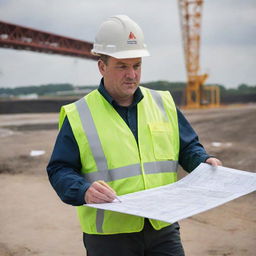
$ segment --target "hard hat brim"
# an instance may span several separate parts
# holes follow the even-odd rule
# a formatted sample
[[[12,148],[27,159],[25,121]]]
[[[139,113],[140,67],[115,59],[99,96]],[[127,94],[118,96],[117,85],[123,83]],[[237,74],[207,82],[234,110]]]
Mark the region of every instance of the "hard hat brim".
[[[133,50],[123,51],[111,53],[102,51],[103,52],[96,52],[92,50],[91,53],[98,56],[102,54],[105,55],[113,57],[119,59],[135,58],[144,57],[150,56],[150,53],[145,49],[141,49],[139,50]]]

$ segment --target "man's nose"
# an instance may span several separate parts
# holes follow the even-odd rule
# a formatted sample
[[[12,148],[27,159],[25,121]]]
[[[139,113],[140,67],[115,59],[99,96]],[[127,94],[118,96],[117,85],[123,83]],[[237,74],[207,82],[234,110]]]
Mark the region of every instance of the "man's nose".
[[[132,67],[128,69],[126,75],[127,78],[134,79],[136,78],[136,70],[135,72],[134,67],[133,69]]]

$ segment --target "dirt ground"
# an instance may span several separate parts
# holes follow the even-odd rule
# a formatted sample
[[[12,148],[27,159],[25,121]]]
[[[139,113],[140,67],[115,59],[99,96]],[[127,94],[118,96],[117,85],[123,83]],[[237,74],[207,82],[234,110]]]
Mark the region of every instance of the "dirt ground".
[[[0,226],[0,256],[43,256],[86,255],[82,242],[82,236],[74,208],[62,203],[49,184],[45,169],[50,156],[57,133],[57,114],[17,114],[15,115],[0,115]],[[256,256],[256,205],[255,192],[239,198],[217,208],[180,221],[182,238],[187,256]],[[256,165],[255,161],[256,149],[256,105],[247,105],[205,110],[189,110],[183,111],[198,134],[202,143],[210,154],[220,158],[225,166],[252,172],[256,172]],[[30,156],[31,150],[44,150],[45,154],[38,156]],[[184,171],[180,169],[180,177],[184,176]]]

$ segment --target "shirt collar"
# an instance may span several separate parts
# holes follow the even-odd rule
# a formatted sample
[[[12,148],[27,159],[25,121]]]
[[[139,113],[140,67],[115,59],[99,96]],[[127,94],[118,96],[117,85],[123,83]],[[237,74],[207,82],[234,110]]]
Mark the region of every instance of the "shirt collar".
[[[112,105],[118,105],[117,103],[111,96],[107,91],[105,88],[104,83],[104,81],[102,77],[100,84],[98,88],[98,90],[105,99]],[[135,92],[134,94],[133,103],[128,107],[132,107],[138,104],[143,98],[144,97],[142,93],[140,88],[138,87]]]

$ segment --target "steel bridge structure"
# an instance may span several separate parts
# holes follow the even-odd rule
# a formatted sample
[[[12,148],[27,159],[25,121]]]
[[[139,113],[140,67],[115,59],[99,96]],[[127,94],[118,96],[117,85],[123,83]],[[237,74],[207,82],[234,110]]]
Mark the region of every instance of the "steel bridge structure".
[[[56,54],[64,55],[68,56],[79,57],[93,60],[97,60],[99,58],[91,54],[91,50],[94,45],[90,42],[84,41],[50,33],[18,25],[0,21],[0,47],[5,48],[9,48],[19,50],[25,50],[37,52],[41,53]]]

